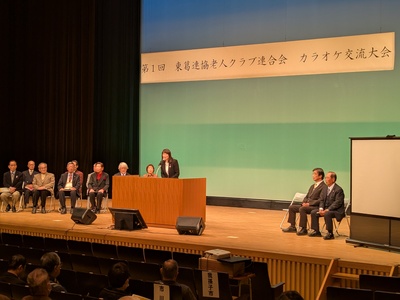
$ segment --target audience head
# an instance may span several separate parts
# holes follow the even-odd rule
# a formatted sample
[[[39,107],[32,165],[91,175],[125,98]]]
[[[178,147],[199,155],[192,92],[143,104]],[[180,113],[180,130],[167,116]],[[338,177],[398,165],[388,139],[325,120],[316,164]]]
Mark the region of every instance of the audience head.
[[[129,269],[126,263],[121,262],[117,262],[119,263],[114,264],[108,273],[108,279],[111,287],[115,288],[119,288],[124,290],[128,287],[129,283],[130,273],[129,274]]]
[[[41,267],[42,267],[46,270],[50,277],[55,278],[60,274],[61,264],[62,266],[61,260],[57,253],[53,252],[47,252],[42,256],[40,260],[41,262]]]
[[[146,167],[146,171],[148,174],[152,174],[154,171],[154,165],[152,164],[148,164]]]
[[[77,170],[79,166],[78,161],[76,160],[72,160],[73,165],[74,163],[75,169],[76,170]]]
[[[104,168],[104,164],[101,162],[96,162],[94,165],[94,170],[96,173],[100,173],[102,172]]]
[[[34,170],[35,168],[35,162],[31,160],[30,162],[29,160],[27,166],[29,170]]]
[[[27,281],[32,296],[48,296],[51,290],[51,288],[49,276],[45,269],[41,268],[37,268],[28,274]]]
[[[14,172],[17,168],[17,162],[15,160],[11,160],[9,163],[8,167],[11,172]]]
[[[120,172],[121,173],[126,173],[129,168],[127,164],[125,162],[121,162],[118,167],[118,169]]]
[[[292,291],[286,291],[281,294],[278,299],[279,300],[304,300],[302,296],[296,291],[290,290]]]
[[[325,176],[324,171],[322,168],[314,168],[313,171],[313,180],[315,181],[319,181],[323,180]]]
[[[178,264],[175,260],[171,259],[169,259],[163,263],[162,268],[160,269],[163,281],[164,280],[171,280],[175,281],[178,275]]]
[[[41,162],[38,166],[39,172],[43,174],[47,173],[47,164],[43,162]]]
[[[68,162],[66,168],[69,173],[73,173],[76,169],[75,164],[72,162]]]
[[[330,186],[334,183],[336,182],[337,178],[337,176],[335,172],[329,171],[326,176],[325,179],[327,185]]]
[[[8,271],[12,271],[14,273],[18,276],[24,272],[26,264],[26,260],[24,256],[19,254],[17,254],[12,256],[8,263],[8,267],[7,269]]]
[[[172,159],[172,155],[170,150],[168,149],[163,149],[162,152],[162,160],[165,161],[170,161],[168,160]]]

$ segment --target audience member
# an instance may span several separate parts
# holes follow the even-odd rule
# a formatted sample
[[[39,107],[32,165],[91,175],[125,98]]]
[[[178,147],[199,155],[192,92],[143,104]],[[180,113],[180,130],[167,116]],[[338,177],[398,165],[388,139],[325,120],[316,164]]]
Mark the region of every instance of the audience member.
[[[178,178],[180,174],[179,165],[178,160],[174,159],[171,154],[171,151],[168,149],[163,149],[162,152],[162,159],[159,165],[161,165],[161,177],[164,178]]]
[[[343,189],[337,184],[336,185],[337,176],[335,172],[328,172],[325,178],[326,184],[327,186],[324,190],[324,196],[323,200],[319,203],[319,209],[316,209],[311,212],[311,231],[308,236],[315,237],[320,237],[322,236],[319,230],[319,217],[324,217],[325,222],[328,233],[324,238],[326,240],[334,239],[333,228],[333,218],[335,218],[340,222],[345,215],[344,202],[344,197],[345,197]]]
[[[70,212],[73,213],[73,210],[76,204],[76,201],[78,196],[78,192],[80,188],[80,179],[79,175],[75,173],[75,165],[71,162],[67,162],[67,172],[63,173],[60,178],[58,182],[58,193],[61,207],[60,212],[62,214],[66,214],[67,208],[66,210],[65,197],[67,195],[69,195],[71,200],[71,208]]]
[[[12,210],[12,212],[16,212],[16,204],[20,197],[22,191],[23,177],[21,172],[17,171],[17,163],[15,160],[11,160],[8,165],[9,171],[4,173],[3,178],[3,187],[8,188],[8,191],[4,191],[0,196],[1,201],[3,202],[6,207],[6,212]],[[11,197],[11,206],[8,201]]]
[[[147,165],[146,170],[146,174],[143,175],[143,177],[152,178],[156,178],[158,177],[157,174],[154,173],[154,166],[152,164],[148,164],[150,165]]]
[[[316,184],[311,185],[304,199],[301,204],[294,204],[289,206],[289,212],[288,223],[290,223],[289,227],[282,229],[283,232],[297,232],[297,236],[298,235],[307,235],[307,214],[310,214],[313,209],[318,209],[320,203],[323,198],[323,191],[326,186],[323,181],[324,173],[323,169],[319,168],[313,169],[312,178]],[[300,215],[299,230],[297,231],[295,221],[297,211]]]
[[[72,160],[73,165],[74,163],[75,169],[75,173],[79,176],[80,180],[80,187],[79,192],[78,190],[80,196],[83,196],[82,191],[84,176],[83,172],[82,172],[79,170],[78,169],[79,165],[77,160]]]
[[[35,162],[33,161],[29,161],[27,165],[28,169],[22,172],[23,176],[24,196],[24,208],[28,206],[29,202],[29,198],[31,195],[33,199],[33,196],[34,189],[33,186],[33,180],[34,176],[39,173],[35,170]]]
[[[49,278],[50,282],[51,290],[57,292],[66,292],[66,289],[57,281],[57,277],[59,276],[62,264],[61,260],[57,253],[53,252],[47,252],[40,259],[42,269],[43,268],[47,271]]]
[[[125,291],[129,285],[129,281],[130,275],[129,270],[127,264],[122,262],[118,262],[112,266],[108,273],[108,278],[110,286],[107,288],[105,288],[100,292],[99,297],[105,300],[116,300],[121,298],[121,297],[129,295],[129,293]]]
[[[37,268],[28,274],[27,281],[31,295],[23,297],[22,300],[50,300],[52,299],[47,296],[49,295],[51,291],[51,287],[49,277],[45,269],[41,268]]]
[[[162,283],[168,285],[173,285],[180,286],[182,291],[182,300],[196,300],[196,297],[191,289],[187,286],[183,284],[178,283],[176,280],[179,273],[179,269],[178,264],[175,260],[171,259],[170,259],[166,261],[165,261],[162,266],[160,270],[162,278]]]
[[[296,292],[298,291],[291,290],[290,291],[286,291],[281,294],[278,299],[279,300],[304,300],[300,293]]]
[[[40,173],[35,175],[33,181],[34,192],[33,197],[33,203],[32,214],[35,214],[37,209],[38,199],[40,196],[41,200],[41,212],[46,214],[46,197],[54,195],[54,189],[55,179],[54,174],[47,172],[47,164],[42,162],[38,167]]]
[[[106,195],[109,185],[109,175],[105,172],[103,172],[104,166],[102,162],[97,162],[94,166],[94,170],[95,172],[91,174],[89,179],[88,186],[88,192],[91,205],[91,210],[96,213],[100,212],[103,196],[107,196]],[[97,199],[97,203],[95,203],[95,198]]]
[[[12,256],[8,262],[7,271],[3,273],[0,277],[0,281],[15,284],[25,285],[26,283],[25,281],[21,279],[23,277],[25,269],[26,264],[26,260],[24,256],[19,254],[16,254]]]
[[[113,175],[114,176],[123,176],[132,175],[127,172],[128,168],[129,169],[127,164],[125,162],[121,162],[118,167],[119,172]]]

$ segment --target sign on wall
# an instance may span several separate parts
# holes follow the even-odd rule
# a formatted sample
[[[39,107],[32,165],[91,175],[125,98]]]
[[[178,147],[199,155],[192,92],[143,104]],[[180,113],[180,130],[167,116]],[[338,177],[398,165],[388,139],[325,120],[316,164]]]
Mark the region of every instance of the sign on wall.
[[[141,58],[141,83],[151,83],[212,80],[301,75],[393,70],[395,58],[395,32],[384,33],[296,41],[295,41],[200,49],[151,53],[142,53]]]

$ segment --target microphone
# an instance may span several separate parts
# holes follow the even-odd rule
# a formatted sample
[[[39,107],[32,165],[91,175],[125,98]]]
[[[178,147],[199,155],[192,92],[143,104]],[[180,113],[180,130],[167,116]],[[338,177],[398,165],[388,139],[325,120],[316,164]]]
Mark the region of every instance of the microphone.
[[[158,165],[159,166],[161,166],[164,162],[162,159]]]
[[[161,167],[161,161],[160,164],[159,164],[155,174],[158,176],[158,172]]]

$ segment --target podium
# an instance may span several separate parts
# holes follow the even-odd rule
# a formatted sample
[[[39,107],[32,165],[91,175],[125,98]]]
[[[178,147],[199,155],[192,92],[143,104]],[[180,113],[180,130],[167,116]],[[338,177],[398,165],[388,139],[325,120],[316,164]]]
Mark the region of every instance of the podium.
[[[176,221],[179,216],[185,216],[202,217],[205,222],[206,216],[206,178],[170,179],[172,178],[143,178],[135,176],[113,176],[112,181],[113,191],[112,206],[116,208],[126,208],[139,209],[140,212],[148,226],[158,227],[175,228]]]

